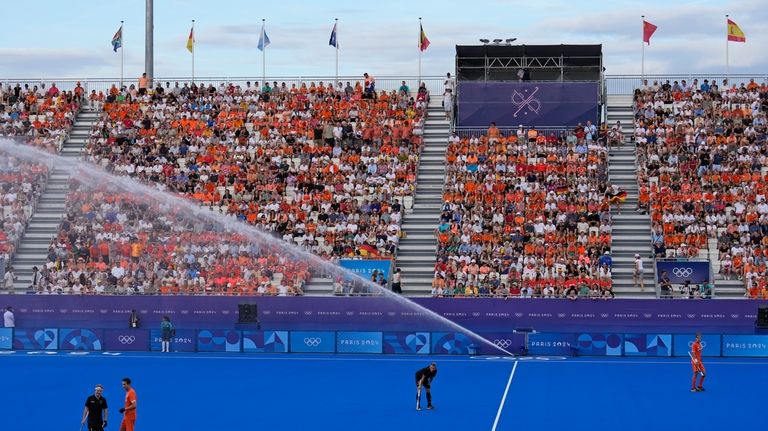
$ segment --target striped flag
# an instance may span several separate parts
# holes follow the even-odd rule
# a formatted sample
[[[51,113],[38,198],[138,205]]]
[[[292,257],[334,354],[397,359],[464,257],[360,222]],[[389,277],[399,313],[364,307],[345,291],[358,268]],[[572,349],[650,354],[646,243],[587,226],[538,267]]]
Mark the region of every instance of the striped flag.
[[[735,22],[730,19],[727,19],[727,24],[728,30],[727,39],[728,41],[745,43],[746,41],[745,34]]]
[[[113,51],[115,52],[122,47],[122,32],[123,26],[121,25],[120,27],[113,37],[111,43],[113,47]]]
[[[337,24],[334,24],[331,35],[330,36],[329,45],[338,48],[337,35]]]
[[[419,45],[420,52],[421,51],[426,51],[426,50],[430,44],[430,42],[425,33],[423,29],[423,27],[420,23]]]
[[[265,30],[265,24],[263,24],[262,27],[257,47],[259,50],[264,51],[267,46],[271,43],[269,38]]]
[[[194,51],[194,45],[195,41],[194,36],[194,27],[192,27],[186,44],[186,49],[191,53],[195,52]]]

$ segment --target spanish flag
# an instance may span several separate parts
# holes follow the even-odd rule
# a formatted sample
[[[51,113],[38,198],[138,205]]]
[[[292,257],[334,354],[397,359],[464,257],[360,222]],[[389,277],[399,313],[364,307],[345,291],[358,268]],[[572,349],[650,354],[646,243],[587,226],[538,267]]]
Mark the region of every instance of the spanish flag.
[[[420,51],[426,51],[426,50],[430,44],[430,42],[425,33],[423,29],[423,27],[420,23],[419,47]]]
[[[191,53],[193,53],[194,47],[194,27],[192,27],[190,31],[190,32],[186,46],[186,49]]]
[[[727,39],[729,41],[745,43],[746,41],[745,35],[738,25],[733,21],[731,19],[727,19],[727,26],[728,30]]]

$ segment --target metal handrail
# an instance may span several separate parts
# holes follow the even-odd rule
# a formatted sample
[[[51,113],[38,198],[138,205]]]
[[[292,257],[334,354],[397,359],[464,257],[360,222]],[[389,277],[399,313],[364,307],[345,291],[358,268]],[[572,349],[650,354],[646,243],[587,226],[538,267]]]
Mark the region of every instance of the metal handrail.
[[[354,83],[361,82],[365,79],[361,76],[311,76],[268,76],[265,80],[260,77],[238,76],[230,76],[194,77],[194,84],[211,84],[215,85],[231,83],[237,85],[245,86],[247,82],[256,83],[276,81],[280,84],[284,83],[289,87],[293,84],[298,85],[322,82],[326,84],[337,81]],[[86,78],[4,78],[0,77],[0,82],[3,86],[21,84],[38,85],[44,82],[48,87],[54,83],[61,90],[67,91],[72,90],[78,82],[88,93],[92,90],[106,92],[114,85],[120,86],[120,78]],[[376,89],[390,91],[399,89],[404,80],[413,92],[419,87],[419,81],[425,84],[429,92],[433,94],[443,94],[445,77],[431,76],[421,76],[405,75],[401,76],[376,76]],[[173,85],[177,82],[181,85],[192,82],[191,77],[187,76],[154,77],[154,84],[163,84],[167,82]],[[123,79],[123,84],[128,86],[137,84],[137,78]]]
[[[547,135],[556,134],[564,135],[573,130],[573,127],[559,126],[529,126],[523,127],[523,131],[527,133],[530,130],[535,130],[541,134]],[[457,127],[455,131],[459,137],[468,137],[485,136],[487,133],[488,127]],[[520,128],[512,127],[498,127],[499,131],[502,136],[507,137],[517,133]]]
[[[768,74],[762,73],[740,74],[686,73],[670,74],[647,74],[642,76],[633,74],[609,75],[604,75],[605,89],[605,95],[630,95],[642,85],[642,80],[646,78],[649,82],[671,80],[685,80],[690,82],[694,79],[706,79],[721,82],[726,79],[732,84],[746,84],[751,78],[759,83],[768,82]],[[109,77],[55,78],[30,77],[4,78],[0,77],[0,82],[4,85],[26,84],[35,85],[42,83],[50,84],[55,82],[60,89],[71,90],[79,81],[86,90],[107,91],[112,84],[119,85],[120,79]],[[404,79],[411,89],[418,88],[419,77],[411,75],[393,76],[388,75],[376,77],[377,88],[389,91],[398,89]],[[194,82],[209,84],[233,83],[244,86],[247,81],[253,82],[262,82],[263,78],[252,76],[207,76],[195,78]],[[336,76],[270,76],[265,79],[270,82],[284,82],[288,85],[323,81],[324,83],[335,82]],[[439,76],[423,76],[420,81],[425,83],[429,91],[434,94],[443,94],[445,77]],[[188,83],[192,81],[188,76],[154,77],[155,83]],[[362,76],[339,76],[337,80],[355,82],[363,80]],[[135,79],[129,79],[123,82],[134,83]]]
[[[647,80],[651,84],[655,81],[662,83],[668,79],[672,82],[686,80],[687,83],[691,83],[694,79],[698,79],[701,83],[704,79],[720,82],[726,80],[731,84],[739,85],[748,83],[752,79],[758,83],[768,82],[768,74],[726,74],[689,73],[687,74],[659,74],[633,75],[605,75],[605,81],[608,95],[632,95],[636,89],[642,86],[643,80]]]

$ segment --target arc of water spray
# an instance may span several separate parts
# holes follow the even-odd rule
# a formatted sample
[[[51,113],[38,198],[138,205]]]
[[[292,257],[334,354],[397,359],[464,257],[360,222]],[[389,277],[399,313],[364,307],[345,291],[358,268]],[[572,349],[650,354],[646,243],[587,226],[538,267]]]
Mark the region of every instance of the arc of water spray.
[[[402,296],[388,290],[378,285],[299,247],[273,237],[253,226],[236,219],[206,209],[185,198],[148,186],[129,177],[110,174],[94,164],[83,161],[74,160],[51,154],[29,146],[15,143],[11,140],[0,139],[0,150],[22,159],[37,162],[44,162],[58,166],[65,166],[77,171],[83,177],[76,180],[91,179],[96,184],[111,184],[133,194],[142,196],[151,200],[184,209],[188,214],[217,224],[227,229],[238,233],[257,243],[275,245],[282,251],[296,258],[307,260],[335,275],[342,274],[346,277],[351,277],[380,293],[384,296],[406,307],[414,308],[458,331],[466,334],[510,356],[514,356],[512,353],[470,330]]]

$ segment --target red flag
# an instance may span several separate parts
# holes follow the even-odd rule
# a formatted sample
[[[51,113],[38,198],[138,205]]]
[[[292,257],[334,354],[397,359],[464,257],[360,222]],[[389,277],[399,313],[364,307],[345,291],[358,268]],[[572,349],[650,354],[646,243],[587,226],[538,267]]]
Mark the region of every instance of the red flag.
[[[646,44],[650,45],[650,39],[653,34],[654,34],[658,27],[655,25],[644,20],[643,23],[643,42],[648,43]]]

